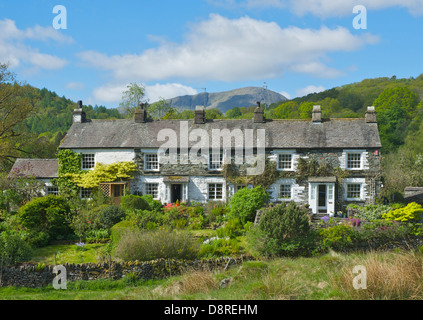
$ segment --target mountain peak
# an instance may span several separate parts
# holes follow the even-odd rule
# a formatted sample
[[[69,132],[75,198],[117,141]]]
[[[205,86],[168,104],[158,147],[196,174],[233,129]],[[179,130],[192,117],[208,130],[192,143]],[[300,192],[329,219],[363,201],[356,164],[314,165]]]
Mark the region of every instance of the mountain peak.
[[[254,105],[258,102],[269,105],[273,103],[284,101],[289,99],[280,94],[262,87],[245,87],[228,91],[213,93],[200,93],[193,95],[189,95],[181,96],[170,99],[167,100],[173,108],[179,109],[187,109],[194,110],[197,105],[206,106],[207,109],[216,108],[223,113],[235,107],[249,107]]]

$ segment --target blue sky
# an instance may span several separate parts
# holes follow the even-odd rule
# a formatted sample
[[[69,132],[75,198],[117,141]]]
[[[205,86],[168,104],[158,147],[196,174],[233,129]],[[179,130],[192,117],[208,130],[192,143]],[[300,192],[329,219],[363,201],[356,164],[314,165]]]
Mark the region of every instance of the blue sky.
[[[396,76],[400,78],[418,77],[423,71],[423,40],[423,0],[226,0],[150,1],[64,0],[60,1],[0,0],[0,62],[7,62],[19,79],[39,88],[46,88],[75,101],[80,100],[87,104],[117,107],[127,85],[135,82],[146,87],[146,99],[153,103],[159,99],[203,92],[219,92],[247,86],[263,86],[292,98],[371,78]],[[64,11],[53,13],[53,8],[61,4],[66,10],[66,29],[56,28],[63,25]],[[357,29],[353,24],[355,18],[361,26],[366,22],[366,28]],[[360,11],[353,12],[354,6],[360,6]]]

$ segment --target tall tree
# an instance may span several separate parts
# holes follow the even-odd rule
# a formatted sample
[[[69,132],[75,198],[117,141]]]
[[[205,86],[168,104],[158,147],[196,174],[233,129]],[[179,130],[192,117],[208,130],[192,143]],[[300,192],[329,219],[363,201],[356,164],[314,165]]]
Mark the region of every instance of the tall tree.
[[[22,155],[37,156],[37,153],[42,153],[42,147],[34,150],[27,150],[28,145],[36,140],[37,136],[32,135],[25,126],[25,120],[31,115],[35,108],[35,104],[38,99],[36,89],[26,84],[18,83],[15,79],[15,74],[9,71],[7,64],[0,64],[0,169],[5,170],[9,169],[14,160]]]
[[[123,107],[128,116],[129,117],[133,117],[136,109],[140,103],[145,102],[145,88],[143,85],[139,85],[136,83],[129,83],[131,84],[127,85],[127,90],[124,91],[122,97],[122,102],[120,103],[120,107]]]

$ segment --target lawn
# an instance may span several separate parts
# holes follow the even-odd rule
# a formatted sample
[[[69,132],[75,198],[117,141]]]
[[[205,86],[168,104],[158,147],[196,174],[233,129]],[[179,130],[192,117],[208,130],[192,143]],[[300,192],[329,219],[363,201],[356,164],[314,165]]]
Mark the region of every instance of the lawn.
[[[93,244],[87,244],[81,248],[75,244],[69,245],[51,245],[44,247],[35,249],[32,257],[31,261],[37,263],[42,263],[48,265],[54,265],[56,260],[56,264],[61,264],[63,265],[67,263],[81,264],[84,263],[95,263],[99,262],[99,257],[101,249],[104,248],[105,244],[100,244],[97,243]]]

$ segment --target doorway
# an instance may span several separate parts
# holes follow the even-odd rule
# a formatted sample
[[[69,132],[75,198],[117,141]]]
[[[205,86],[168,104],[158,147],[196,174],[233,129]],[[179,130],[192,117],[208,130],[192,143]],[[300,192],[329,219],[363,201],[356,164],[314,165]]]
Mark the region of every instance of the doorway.
[[[182,202],[182,184],[172,184],[171,187],[171,202],[173,203],[180,202],[178,203]]]
[[[335,182],[320,182],[319,180],[324,178],[320,178],[318,181],[314,182],[316,179],[312,182],[310,182],[309,187],[309,203],[312,210],[313,214],[326,214],[333,215],[335,212]],[[328,178],[324,180],[329,180]]]
[[[113,199],[113,203],[116,205],[120,205],[121,201],[121,197],[123,196],[125,186],[123,185],[125,184],[112,184],[111,187],[111,195]]]
[[[327,213],[327,198],[326,194],[327,190],[327,186],[325,184],[322,184],[318,185],[318,212],[321,213]]]

